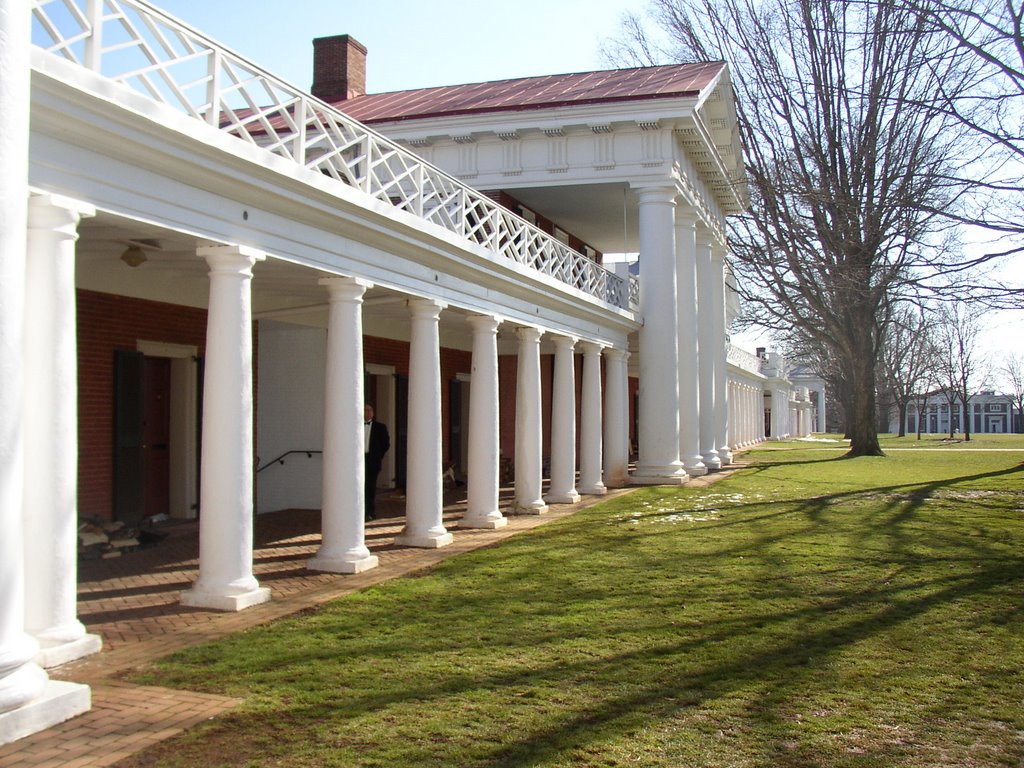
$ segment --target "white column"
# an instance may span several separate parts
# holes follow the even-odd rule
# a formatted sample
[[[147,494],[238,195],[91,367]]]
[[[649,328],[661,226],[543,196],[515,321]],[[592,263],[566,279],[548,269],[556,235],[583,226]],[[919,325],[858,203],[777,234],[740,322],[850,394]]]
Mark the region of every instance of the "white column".
[[[470,315],[467,319],[473,331],[469,413],[467,511],[459,523],[459,527],[493,529],[507,526],[507,520],[499,510],[499,387],[497,341],[498,318],[487,315]]]
[[[516,422],[515,445],[515,493],[514,512],[518,514],[542,514],[549,510],[542,497],[542,431],[539,345],[541,330],[531,327],[520,327],[515,330],[519,340],[517,368]]]
[[[407,462],[406,525],[394,543],[405,546],[435,548],[449,545],[454,537],[445,529],[443,521],[441,384],[439,333],[439,314],[447,305],[434,299],[412,299],[408,302],[411,315],[411,334],[410,345]]]
[[[749,386],[747,394],[748,422],[748,426],[749,444],[756,444],[760,439],[759,426],[760,420],[763,420],[760,408],[761,404],[760,390],[755,386]]]
[[[675,221],[678,302],[678,345],[679,367],[680,435],[680,458],[688,475],[701,476],[707,472],[700,450],[699,363],[698,336],[698,305],[696,275],[697,256],[696,229],[697,222],[693,212],[677,207]]]
[[[759,387],[756,398],[757,406],[757,434],[759,441],[764,442],[767,438],[766,428],[765,397],[764,384]]]
[[[576,462],[575,373],[574,350],[577,340],[574,336],[553,336],[555,350],[551,416],[551,448],[549,493],[543,498],[549,503],[577,503],[581,498],[575,486]]]
[[[0,263],[0,719],[0,745],[48,727],[89,709],[91,696],[87,686],[48,680],[47,674],[33,661],[39,646],[25,631],[25,588],[23,522],[24,458],[23,403],[24,324],[25,300],[25,281],[30,90],[31,3],[27,0],[5,0],[0,6],[0,135]]]
[[[726,250],[722,245],[717,243],[713,246],[712,255],[713,279],[713,314],[715,397],[715,443],[721,465],[729,464],[732,460],[729,433],[727,373],[727,364],[726,359],[728,347],[725,296],[725,268]]]
[[[604,494],[607,490],[602,480],[602,468],[601,357],[602,345],[588,342],[580,344],[583,357],[581,418],[580,431],[580,477],[579,490],[586,494]]]
[[[87,633],[77,616],[77,472],[78,464],[75,251],[79,218],[94,215],[94,209],[77,201],[49,195],[32,196],[29,205],[28,254],[26,269],[25,300],[32,314],[24,326],[24,378],[27,383],[24,404],[25,487],[24,492],[25,585],[26,591],[25,629],[40,643],[38,661],[45,667],[57,666],[101,650],[100,636]]]
[[[712,261],[712,249],[710,236],[706,228],[701,227],[697,239],[697,277],[700,300],[698,324],[699,346],[699,441],[703,462],[708,470],[718,470],[722,465],[716,448],[717,426],[715,415],[715,359],[717,355],[714,294],[715,270]]]
[[[679,387],[676,258],[674,236],[674,214],[676,191],[671,186],[639,189],[639,216],[641,307],[644,325],[639,332],[639,458],[633,481],[644,484],[682,484],[688,478],[679,457]]]
[[[322,502],[321,516],[322,542],[315,556],[306,563],[311,570],[350,574],[359,573],[378,566],[378,557],[371,554],[365,543],[364,496],[364,377],[362,323],[363,295],[373,284],[357,278],[334,277],[320,279],[319,284],[327,287],[329,304],[325,374]]]
[[[817,388],[818,396],[817,423],[817,431],[820,433],[826,433],[826,414],[825,391],[824,386]]]
[[[629,431],[628,426],[628,351],[615,348],[607,348],[604,353],[606,364],[606,380],[603,453],[604,463],[604,481],[607,487],[618,488],[626,486],[629,482],[628,467]]]
[[[266,258],[263,253],[244,246],[206,246],[196,252],[210,264],[210,284],[203,397],[200,520],[199,576],[193,587],[180,595],[183,605],[229,611],[236,611],[270,600],[270,589],[260,587],[252,571],[253,503],[253,400],[251,286],[253,264]]]
[[[735,411],[738,399],[736,395],[736,385],[734,381],[727,379],[726,387],[727,391],[728,419],[731,428],[729,436],[730,444],[730,449],[739,447],[739,443],[738,439],[741,433],[738,415]]]

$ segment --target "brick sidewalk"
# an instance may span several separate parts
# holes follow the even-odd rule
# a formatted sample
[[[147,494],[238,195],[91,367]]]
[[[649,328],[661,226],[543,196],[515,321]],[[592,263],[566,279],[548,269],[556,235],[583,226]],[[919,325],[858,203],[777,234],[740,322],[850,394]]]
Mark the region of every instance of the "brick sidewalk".
[[[353,576],[306,571],[305,562],[316,553],[320,540],[319,510],[294,510],[258,516],[254,533],[254,572],[262,585],[272,589],[272,601],[237,613],[223,613],[180,606],[179,594],[197,578],[198,538],[194,523],[165,529],[170,535],[156,546],[123,555],[116,559],[83,562],[79,569],[79,617],[91,632],[103,636],[104,648],[99,654],[50,671],[51,677],[92,685],[93,710],[58,726],[0,748],[0,764],[5,768],[74,768],[111,765],[132,754],[232,708],[240,702],[226,697],[128,684],[117,679],[124,673],[175,651],[286,616],[382,582],[428,568],[456,554],[491,545],[523,531],[560,519],[592,504],[633,490],[624,488],[599,497],[588,496],[578,505],[552,505],[544,516],[510,516],[507,527],[496,530],[460,530],[456,523],[465,511],[464,500],[445,506],[445,526],[456,535],[452,545],[438,549],[416,549],[393,544],[404,522],[404,498],[383,496],[377,504],[382,518],[367,525],[366,544],[379,558],[379,567]],[[690,486],[703,486],[729,474],[725,472],[691,480]],[[506,514],[510,497],[502,497]]]

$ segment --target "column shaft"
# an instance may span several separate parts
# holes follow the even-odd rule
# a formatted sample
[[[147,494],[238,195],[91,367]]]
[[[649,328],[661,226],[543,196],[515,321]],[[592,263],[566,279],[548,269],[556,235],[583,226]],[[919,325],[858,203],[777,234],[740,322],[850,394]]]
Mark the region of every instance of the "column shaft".
[[[515,445],[515,494],[514,511],[518,514],[542,514],[549,510],[542,497],[542,429],[539,345],[541,330],[530,327],[518,327],[516,331],[519,341],[517,369],[516,422]]]
[[[715,362],[716,352],[714,292],[715,273],[712,262],[712,252],[710,239],[706,229],[701,228],[697,243],[697,262],[696,269],[700,298],[698,327],[699,335],[699,443],[704,465],[709,470],[720,469],[721,463],[716,447],[715,392]]]
[[[627,363],[629,352],[620,349],[610,348],[605,350],[606,368],[606,381],[604,429],[604,480],[606,485],[613,488],[624,487],[629,482],[628,471],[628,372]]]
[[[642,188],[639,193],[639,215],[641,306],[644,324],[639,333],[640,360],[639,423],[639,458],[633,480],[638,483],[677,484],[685,483],[686,475],[679,457],[679,390],[677,296],[674,233],[675,188]]]
[[[78,467],[76,306],[75,289],[75,245],[80,217],[94,215],[92,207],[63,198],[43,194],[30,199],[25,301],[32,314],[24,329],[25,349],[24,378],[30,384],[25,391],[25,483],[24,512],[26,608],[24,625],[40,644],[39,662],[49,668],[98,651],[102,645],[98,635],[88,635],[77,617],[77,471]]]
[[[47,684],[47,675],[33,660],[37,651],[37,642],[25,633],[25,592],[23,521],[24,465],[24,388],[23,384],[25,283],[30,94],[31,4],[26,0],[9,0],[0,12],[0,73],[0,166],[4,170],[0,174],[0,532],[0,713],[16,710],[41,695]],[[26,734],[19,731],[8,738],[6,728],[0,719],[0,744]]]
[[[499,389],[497,339],[498,318],[486,315],[471,315],[467,319],[473,331],[469,413],[467,510],[459,525],[466,528],[496,529],[508,525],[499,508],[499,462],[500,452],[499,429]]]
[[[588,494],[604,494],[607,490],[602,478],[601,349],[600,344],[584,343],[581,347],[583,354],[583,377],[580,435],[580,478],[579,491]]]
[[[728,346],[725,298],[725,263],[726,253],[724,247],[716,245],[713,249],[712,265],[713,269],[713,316],[714,353],[715,399],[715,443],[721,465],[732,462],[730,447],[728,411],[727,367],[726,358]]]
[[[433,299],[411,299],[409,303],[411,322],[409,384],[406,525],[395,541],[400,545],[435,549],[453,542],[452,534],[446,531],[443,521],[441,386],[439,331],[439,315],[446,305]]]
[[[252,571],[253,521],[253,403],[251,285],[253,264],[266,257],[261,253],[242,246],[208,246],[197,250],[210,266],[210,289],[207,327],[203,401],[200,506],[200,541],[199,576],[191,589],[182,593],[181,600],[184,605],[234,611],[270,600],[270,589],[260,587]]]
[[[329,308],[326,358],[323,463],[322,542],[317,553],[306,565],[313,570],[341,573],[359,573],[377,566],[378,558],[370,553],[365,543],[364,499],[364,416],[362,318],[363,295],[372,284],[355,278],[338,277],[321,279],[329,294]]]
[[[577,339],[573,337],[555,336],[553,342],[555,347],[553,387],[551,413],[551,448],[549,493],[544,498],[549,503],[575,503],[581,500],[575,484],[576,469],[576,433],[575,372],[574,349]]]
[[[698,322],[698,301],[696,277],[697,254],[696,231],[696,217],[690,212],[677,208],[675,221],[678,309],[679,398],[680,408],[680,458],[688,475],[701,476],[707,472],[700,449],[699,357]]]

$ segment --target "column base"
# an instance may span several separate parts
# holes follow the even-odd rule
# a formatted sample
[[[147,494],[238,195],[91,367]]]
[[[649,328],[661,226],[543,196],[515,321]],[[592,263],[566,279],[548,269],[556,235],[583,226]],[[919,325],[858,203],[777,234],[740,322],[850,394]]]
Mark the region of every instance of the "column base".
[[[667,465],[639,465],[631,477],[632,484],[649,485],[681,485],[687,482],[688,476],[682,467],[681,463],[674,463]]]
[[[544,501],[550,504],[575,504],[579,502],[581,498],[580,493],[575,489],[565,493],[550,493],[544,496]]]
[[[721,468],[721,463],[716,450],[716,452],[703,455],[703,462],[708,472],[715,471]]]
[[[206,608],[229,612],[236,612],[255,605],[270,601],[271,597],[270,588],[258,587],[247,592],[236,594],[223,594],[193,589],[183,591],[180,596],[181,604],[188,607]]]
[[[439,548],[451,544],[454,540],[452,534],[447,532],[440,534],[412,534],[404,532],[397,536],[394,541],[395,545],[419,548]]]
[[[721,466],[731,464],[733,459],[731,451],[727,450],[725,452],[719,451],[719,458]]]
[[[512,514],[519,515],[541,515],[547,513],[549,509],[548,505],[541,500],[530,502],[515,502],[512,510]]]
[[[309,570],[345,574],[357,574],[374,568],[379,565],[379,558],[374,555],[352,558],[325,556],[317,555],[307,561],[306,566]]]
[[[508,519],[499,513],[492,513],[492,516],[483,515],[465,516],[458,521],[459,528],[492,530],[502,528],[508,525]]]
[[[628,471],[622,471],[615,473],[605,471],[605,484],[607,488],[622,488],[628,486],[630,481]]]
[[[98,652],[102,649],[102,638],[95,634],[86,634],[71,641],[49,643],[44,639],[39,639],[40,649],[35,658],[36,663],[45,668],[56,667]]]
[[[588,495],[602,495],[607,493],[607,487],[602,483],[598,483],[592,486],[579,487],[578,490],[582,493]]]
[[[16,709],[0,714],[0,745],[7,744],[37,732],[44,730],[88,711],[91,707],[91,691],[89,686],[62,681],[50,680],[39,697]]]
[[[657,476],[639,475],[635,472],[631,478],[632,485],[672,485],[681,486],[686,484],[689,478],[685,473],[680,476]]]

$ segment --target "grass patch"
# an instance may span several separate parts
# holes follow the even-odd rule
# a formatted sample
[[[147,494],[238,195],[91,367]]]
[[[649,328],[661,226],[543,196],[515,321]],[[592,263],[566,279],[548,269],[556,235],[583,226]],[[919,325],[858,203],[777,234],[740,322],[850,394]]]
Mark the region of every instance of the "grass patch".
[[[904,452],[884,458],[834,459],[834,454],[795,443],[752,453],[757,465],[705,489],[646,488],[490,548],[453,558],[424,576],[394,581],[297,616],[165,659],[135,680],[244,697],[245,704],[230,714],[123,762],[125,766],[778,766],[1019,766],[1024,760],[1024,621],[1024,474],[1019,453]]]

